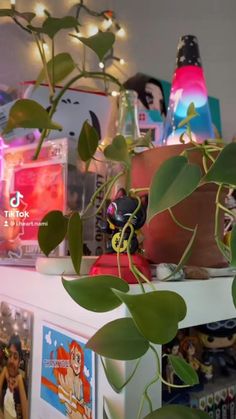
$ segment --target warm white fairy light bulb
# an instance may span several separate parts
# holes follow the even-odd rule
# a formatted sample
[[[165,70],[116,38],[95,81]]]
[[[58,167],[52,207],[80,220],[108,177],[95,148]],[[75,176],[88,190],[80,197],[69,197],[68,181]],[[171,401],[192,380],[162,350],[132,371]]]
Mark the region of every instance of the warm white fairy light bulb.
[[[101,25],[101,29],[104,31],[108,30],[111,26],[113,22],[112,23],[112,19],[108,18],[110,19],[104,19]]]
[[[97,26],[93,24],[89,24],[91,25],[88,25],[87,33],[88,37],[90,37],[97,34],[99,30]]]
[[[112,91],[111,94],[111,96],[115,97],[119,96],[119,92],[115,91]]]
[[[116,34],[118,37],[123,38],[126,36],[126,32],[124,28],[120,27],[117,31]]]
[[[99,67],[102,69],[104,69],[105,66],[103,62],[99,62]]]
[[[45,5],[41,3],[36,3],[35,9],[34,9],[37,16],[38,17],[44,17],[45,15],[44,11],[45,9]]]
[[[125,61],[122,57],[119,61],[121,65],[124,65],[125,63]]]

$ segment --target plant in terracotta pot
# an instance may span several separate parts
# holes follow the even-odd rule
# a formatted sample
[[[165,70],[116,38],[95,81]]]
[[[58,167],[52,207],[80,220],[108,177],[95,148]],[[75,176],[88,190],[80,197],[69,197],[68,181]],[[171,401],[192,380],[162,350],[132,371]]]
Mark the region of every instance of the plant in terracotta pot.
[[[118,273],[120,265],[120,251],[125,233],[127,242],[126,251],[130,269],[140,286],[140,293],[132,294],[132,287],[121,276],[109,275],[88,276],[68,281],[62,277],[62,284],[71,297],[83,308],[99,313],[110,311],[124,303],[131,316],[113,321],[105,325],[89,339],[87,346],[100,355],[107,377],[114,389],[118,392],[132,380],[141,359],[148,351],[153,352],[154,376],[150,382],[144,383],[143,395],[137,414],[137,418],[142,418],[144,402],[148,404],[149,412],[145,418],[202,419],[209,417],[206,413],[185,407],[172,405],[155,410],[153,403],[149,396],[149,389],[158,380],[164,381],[161,374],[160,361],[155,345],[162,345],[172,340],[176,335],[179,323],[185,317],[187,308],[184,299],[173,291],[158,291],[154,283],[150,282],[144,273],[135,265],[130,246],[135,233],[134,224],[135,217],[142,204],[141,195],[148,194],[147,225],[159,214],[167,211],[179,226],[183,223],[175,215],[175,206],[190,197],[201,185],[216,184],[216,196],[214,233],[217,244],[227,261],[234,266],[236,262],[236,227],[232,230],[229,247],[222,242],[219,213],[227,210],[221,198],[222,189],[236,188],[236,144],[225,145],[212,143],[196,144],[191,137],[191,130],[187,128],[190,143],[188,148],[182,147],[180,155],[173,149],[175,154],[160,166],[146,184],[132,183],[132,171],[142,155],[136,157],[135,148],[150,144],[149,134],[135,142],[127,144],[124,137],[118,135],[103,151],[105,159],[115,165],[118,161],[122,168],[116,175],[109,177],[98,189],[83,212],[74,211],[67,215],[55,210],[47,214],[44,220],[48,222],[48,226],[39,229],[39,243],[46,256],[67,236],[69,244],[70,253],[75,270],[79,275],[83,249],[83,223],[94,204],[95,197],[102,191],[104,195],[99,208],[95,208],[95,213],[105,206],[112,189],[121,176],[126,176],[126,195],[136,201],[136,208],[129,215],[120,233],[117,256]],[[40,28],[33,25],[34,13],[20,13],[14,7],[10,9],[0,9],[0,16],[9,17],[35,37],[42,59],[43,69],[38,78],[38,82],[46,80],[49,86],[52,106],[48,114],[38,103],[28,100],[20,100],[13,106],[5,132],[18,126],[43,129],[35,158],[40,154],[40,148],[50,129],[59,129],[58,123],[51,121],[63,92],[77,80],[91,77],[113,82],[122,88],[118,80],[106,72],[88,71],[80,69],[68,53],[53,55],[50,61],[46,61],[43,45],[43,37],[48,36],[54,46],[54,38],[60,30],[79,27],[78,16],[66,16],[59,19],[48,15]],[[99,138],[95,129],[85,120],[79,139],[78,151],[80,157],[88,166],[99,145]],[[112,379],[108,365],[110,359],[123,360],[138,360],[134,370],[126,383],[117,389]],[[80,38],[81,42],[96,53],[100,61],[113,49],[114,36],[111,32],[99,33],[90,38]],[[169,355],[169,360],[175,373],[182,381],[184,386],[192,386],[198,382],[197,374],[185,361],[174,355]],[[189,234],[188,243],[176,267],[176,272],[186,263],[196,239],[198,225],[181,225]],[[69,76],[76,68],[79,72],[67,82],[59,95],[54,95],[54,85]],[[192,118],[197,117],[193,104],[188,108],[188,115],[181,125],[189,127]],[[196,151],[201,157],[201,164],[192,163],[189,158]],[[233,297],[236,302],[236,285],[233,281]],[[145,151],[144,156],[153,151]],[[84,7],[82,0],[80,5]]]
[[[164,381],[160,371],[160,362],[155,345],[167,343],[175,337],[179,323],[186,315],[186,304],[180,295],[170,291],[158,291],[155,286],[134,263],[130,245],[135,232],[134,225],[135,216],[141,205],[141,194],[148,194],[147,224],[160,213],[168,210],[178,226],[188,231],[190,238],[173,274],[177,272],[187,262],[195,243],[198,226],[185,226],[174,214],[175,206],[189,197],[202,185],[216,184],[214,236],[217,244],[227,263],[236,266],[236,227],[232,229],[229,247],[223,241],[220,218],[220,212],[230,212],[224,205],[221,195],[223,189],[236,188],[236,170],[235,166],[236,144],[232,143],[226,145],[209,142],[199,144],[192,140],[189,126],[192,118],[197,117],[193,103],[188,110],[188,114],[181,124],[187,126],[187,131],[190,137],[188,147],[181,147],[181,155],[175,155],[163,162],[154,174],[149,186],[135,184],[136,188],[127,186],[127,195],[136,200],[136,208],[127,218],[126,222],[121,230],[119,247],[122,248],[124,235],[128,230],[128,245],[126,249],[130,269],[140,286],[140,293],[133,295],[131,286],[124,281],[125,277],[110,274],[83,277],[73,280],[62,279],[63,285],[71,297],[83,308],[100,313],[114,309],[120,305],[125,303],[131,317],[118,319],[105,325],[92,336],[86,345],[100,355],[108,379],[114,387],[105,358],[121,360],[140,359],[148,350],[153,352],[153,358],[156,365],[155,375],[152,381],[146,384],[137,417],[141,419],[144,401],[148,403],[151,412],[146,418],[208,417],[205,413],[178,406],[169,406],[154,410],[148,396],[148,389],[158,380]],[[109,178],[103,188],[116,182],[123,173],[130,179],[133,160],[141,158],[135,156],[136,143],[127,144],[124,137],[116,136],[104,150],[105,157],[111,161],[121,163],[124,169],[115,177]],[[61,214],[67,226],[61,239],[68,235],[73,263],[78,273],[82,254],[82,232],[83,214],[73,213],[69,219]],[[169,360],[175,372],[183,382],[183,386],[190,386],[199,382],[196,373],[185,361],[174,355],[169,355]],[[53,236],[56,226],[54,214],[50,213],[44,220],[50,220],[49,229],[41,228],[39,234],[40,247],[45,251],[50,243],[51,249],[57,244]],[[190,162],[191,153],[196,153],[200,156],[198,164]],[[148,140],[148,136],[138,142],[141,147]],[[90,147],[91,137],[87,136],[85,143]],[[87,155],[87,161],[93,157],[91,150]],[[119,268],[120,253],[118,248],[117,263]],[[233,297],[235,300],[235,280],[233,286]],[[144,155],[152,152],[145,151]]]

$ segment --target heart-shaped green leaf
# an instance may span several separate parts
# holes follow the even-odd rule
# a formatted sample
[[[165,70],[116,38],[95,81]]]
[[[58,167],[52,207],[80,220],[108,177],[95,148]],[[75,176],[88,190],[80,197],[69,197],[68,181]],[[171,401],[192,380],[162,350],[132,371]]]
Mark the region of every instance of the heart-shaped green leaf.
[[[113,139],[112,144],[108,145],[104,150],[104,154],[107,159],[109,160],[125,162],[123,163],[130,165],[130,159],[129,155],[128,148],[125,138],[121,135],[118,135]]]
[[[231,258],[231,263],[230,261],[231,266],[236,267],[236,225],[234,225],[230,233],[230,240]]]
[[[140,363],[141,359],[142,358],[140,358],[136,361],[132,371],[128,378],[124,381],[123,374],[121,373],[120,362],[116,360],[108,358],[104,358],[104,360],[101,356],[101,361],[103,366],[106,377],[110,385],[116,393],[120,393],[125,386],[131,381]]]
[[[203,181],[208,182],[222,183],[228,185],[232,185],[236,186],[236,143],[230,143],[225,146],[219,154],[215,162],[211,167],[203,179]]]
[[[140,334],[131,318],[121,318],[108,323],[96,332],[89,340],[85,346],[99,354],[108,358],[123,360],[130,360],[139,358],[145,354],[149,348],[149,342]]]
[[[196,111],[194,104],[195,103],[190,103],[190,104],[187,110],[187,117],[181,121],[178,125],[178,128],[180,128],[184,126],[185,125],[191,121],[189,120],[191,120],[197,116],[199,116],[199,115]]]
[[[0,9],[0,17],[11,17],[15,14],[14,13],[13,9]]]
[[[98,57],[100,61],[103,61],[104,56],[106,55],[108,51],[110,51],[115,41],[115,35],[111,32],[103,32],[99,31],[98,33],[88,38],[82,37],[77,38],[83,43],[83,44],[87,46],[95,52]]]
[[[51,39],[53,39],[57,33],[61,30],[74,28],[77,29],[79,25],[79,23],[75,17],[71,16],[67,16],[60,18],[56,18],[49,16],[48,16],[43,23],[42,27],[37,27],[31,26],[29,25],[28,27],[32,32],[41,33],[48,35]]]
[[[236,309],[236,276],[235,276],[232,283],[232,291],[231,289],[232,294],[233,302]]]
[[[27,12],[19,12],[12,8],[10,9],[0,9],[0,17],[19,17],[26,20],[28,22],[29,22],[36,16],[35,13]]]
[[[116,296],[112,290],[112,288],[125,292],[129,292],[129,286],[125,281],[118,277],[110,275],[100,275],[96,276],[88,276],[84,277],[74,280],[67,281],[63,279],[63,284],[66,290],[75,302],[84,308],[91,311],[100,312],[104,312],[109,311],[121,305],[122,303],[120,299]]]
[[[62,126],[52,121],[49,116],[48,113],[40,104],[33,100],[27,99],[21,99],[16,101],[10,110],[9,117],[7,124],[3,132],[3,135],[18,127],[25,128],[51,129],[56,130],[61,130]]]
[[[24,19],[29,23],[33,20],[36,15],[35,13],[29,12],[19,12],[15,11],[15,14],[19,17]]]
[[[198,409],[191,409],[191,408],[179,405],[170,404],[154,411],[153,412],[148,414],[144,419],[208,419],[210,418],[208,414]]]
[[[60,82],[66,78],[75,68],[75,64],[70,54],[68,53],[61,53],[57,55],[52,59],[47,62],[47,68],[50,80],[54,82],[54,84],[56,84]],[[45,71],[46,70],[42,69],[39,75],[35,84],[35,88],[42,82],[47,79],[46,78]]]
[[[81,159],[81,160],[86,162],[90,160],[94,155],[97,149],[99,141],[99,137],[98,133],[94,127],[90,125],[86,120],[83,124],[79,137],[78,146],[78,152]]]
[[[190,195],[198,186],[201,178],[201,171],[199,166],[188,162],[187,158],[183,156],[174,156],[163,163],[159,169],[154,175],[151,184],[149,195],[148,215],[147,217],[149,221],[157,214],[167,209],[172,207]]]
[[[126,294],[120,291],[114,290],[112,291],[125,303],[128,308],[137,327],[145,338],[149,341],[159,344],[164,344],[175,338],[178,328],[178,323],[186,316],[186,304],[182,297],[176,293],[171,291],[155,291],[138,295]]]
[[[67,233],[68,239],[68,243],[70,254],[75,271],[79,274],[80,272],[80,268],[83,252],[83,228],[82,223],[79,212],[73,212],[69,219]]]
[[[182,380],[184,384],[191,386],[195,385],[199,383],[199,378],[197,372],[192,367],[189,363],[188,363],[182,358],[178,356],[170,355],[168,355],[169,360],[176,375]]]
[[[40,248],[44,253],[47,257],[51,251],[55,249],[62,241],[65,237],[67,232],[68,219],[65,217],[61,211],[51,211],[43,218],[40,226],[38,232],[38,240]]]

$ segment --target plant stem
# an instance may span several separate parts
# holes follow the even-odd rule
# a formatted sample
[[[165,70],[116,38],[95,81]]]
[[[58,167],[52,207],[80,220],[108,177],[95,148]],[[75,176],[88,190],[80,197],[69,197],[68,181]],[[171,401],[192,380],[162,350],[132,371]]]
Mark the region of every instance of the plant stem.
[[[51,118],[56,111],[59,102],[62,97],[67,89],[74,83],[79,80],[83,78],[97,78],[99,79],[104,76],[100,73],[98,72],[82,72],[74,77],[66,83],[52,102],[52,104],[51,108],[49,112],[49,117]],[[44,140],[47,134],[48,129],[44,129],[41,134],[37,148],[35,153],[33,157],[33,161],[37,159],[41,149]],[[121,88],[122,88],[122,84],[113,76],[106,72],[106,76],[110,79],[110,81],[116,84]]]
[[[108,181],[101,185],[93,195],[89,203],[81,217],[82,217],[83,220],[85,220],[95,216],[100,212],[104,204],[110,193],[112,188],[116,182],[119,178],[120,177],[124,175],[124,172],[122,172],[118,174],[113,178],[110,178]],[[101,203],[97,209],[95,213],[91,214],[92,215],[85,216],[86,212],[94,205],[94,202],[96,198],[99,194],[106,186],[108,186],[107,190]]]
[[[220,209],[221,211],[220,204],[220,196],[223,186],[224,185],[219,185],[216,196],[215,204],[216,202],[215,219],[215,223],[214,236],[218,247],[221,252],[228,262],[230,261],[230,250],[223,242],[220,236],[221,231],[220,230]]]
[[[52,84],[48,70],[46,58],[42,40],[41,39],[41,38],[34,34],[33,33],[38,48],[43,65],[43,68],[45,73],[45,77],[48,84],[50,93],[50,97],[53,97],[54,93],[54,88]]]
[[[193,232],[194,232],[194,229],[186,226],[179,222],[174,215],[171,209],[172,208],[168,208],[169,214],[170,212],[171,217],[176,224],[180,227],[188,231]]]

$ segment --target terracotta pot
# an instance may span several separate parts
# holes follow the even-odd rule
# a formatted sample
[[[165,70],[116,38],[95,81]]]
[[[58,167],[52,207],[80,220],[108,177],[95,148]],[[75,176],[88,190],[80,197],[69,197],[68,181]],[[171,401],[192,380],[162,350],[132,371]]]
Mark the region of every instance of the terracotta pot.
[[[220,267],[228,265],[217,246],[214,237],[214,226],[215,204],[216,186],[212,183],[199,188],[189,197],[179,204],[175,206],[172,210],[177,219],[185,225],[194,228],[198,223],[198,230],[191,256],[188,261],[188,265],[211,267]],[[155,217],[149,224],[146,224],[143,230],[144,236],[144,244],[145,256],[151,261],[155,263],[169,262],[172,263],[178,263],[191,237],[191,233],[178,227],[172,220],[167,210]],[[149,187],[154,174],[164,161],[176,155],[179,155],[189,145],[172,145],[149,150],[138,155],[133,159],[132,174],[132,187],[137,188]],[[191,162],[201,164],[200,152],[189,153]],[[223,236],[223,224],[224,220],[222,215],[221,226]]]

